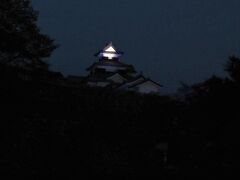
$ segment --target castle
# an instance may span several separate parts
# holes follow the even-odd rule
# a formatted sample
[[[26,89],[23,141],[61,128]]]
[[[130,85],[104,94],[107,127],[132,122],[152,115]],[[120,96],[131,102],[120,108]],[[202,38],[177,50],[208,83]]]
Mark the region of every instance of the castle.
[[[137,73],[133,65],[129,65],[122,62],[120,62],[120,58],[123,54],[123,52],[117,51],[113,45],[114,44],[110,43],[104,48],[94,55],[98,58],[98,61],[92,64],[87,70],[89,73],[84,82],[89,86],[94,87],[109,87],[115,89],[126,91],[132,91],[137,92],[143,94],[148,94],[152,93],[155,94],[159,94],[162,86],[156,82],[150,79],[143,76],[142,73]]]

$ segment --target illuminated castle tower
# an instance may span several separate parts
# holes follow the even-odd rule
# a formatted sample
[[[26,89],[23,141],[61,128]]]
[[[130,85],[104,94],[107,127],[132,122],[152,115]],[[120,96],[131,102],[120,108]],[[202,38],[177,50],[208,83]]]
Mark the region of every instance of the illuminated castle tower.
[[[89,74],[87,78],[87,83],[89,86],[100,87],[107,87],[130,91],[135,91],[141,93],[159,93],[161,86],[157,83],[145,77],[141,74],[137,74],[136,70],[132,65],[124,64],[119,60],[123,53],[116,50],[112,43],[109,43],[106,47],[94,55],[98,57],[98,61],[92,64],[87,70]]]
[[[91,72],[89,73],[93,76],[98,75],[96,76],[105,75],[110,75],[116,73],[120,73],[125,75],[129,75],[131,76],[135,74],[136,72],[133,66],[132,65],[128,65],[120,62],[119,59],[123,54],[123,52],[120,52],[116,51],[116,50],[112,43],[109,43],[104,49],[95,54],[96,57],[98,57],[99,61],[92,64],[87,70]]]
[[[95,54],[95,56],[99,58],[99,60],[118,60],[120,56],[121,57],[123,54],[123,52],[117,52],[115,48],[112,43],[111,41],[104,49]]]

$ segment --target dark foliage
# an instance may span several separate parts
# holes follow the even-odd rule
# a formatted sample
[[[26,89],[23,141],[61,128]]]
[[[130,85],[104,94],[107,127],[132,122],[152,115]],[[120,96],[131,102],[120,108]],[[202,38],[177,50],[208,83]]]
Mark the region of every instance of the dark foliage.
[[[38,15],[36,11],[33,10],[30,4],[29,0],[1,0],[0,7],[0,63],[7,64],[24,66],[30,68],[42,68],[47,69],[48,65],[44,58],[46,58],[50,56],[52,52],[56,47],[53,40],[48,37],[47,35],[41,34],[39,29],[36,24],[37,19]]]
[[[233,81],[234,80],[236,82],[240,83],[240,70],[239,72],[240,66],[240,59],[238,57],[232,56],[229,59],[228,64],[227,62],[225,70],[229,73],[229,74]]]
[[[14,178],[27,177],[34,179],[50,178],[54,179],[65,178],[69,179],[99,177],[119,179],[132,179],[142,177],[160,177],[164,179],[197,179],[210,178],[214,179],[222,177],[228,178],[232,176],[237,167],[235,158],[239,132],[237,128],[239,117],[238,108],[235,104],[239,104],[239,87],[236,82],[229,79],[221,79],[215,76],[204,82],[193,86],[185,101],[174,100],[169,97],[149,95],[144,96],[132,93],[124,93],[103,89],[94,89],[83,86],[73,87],[53,79],[39,78],[39,74],[33,74],[31,80],[23,80],[19,74],[23,72],[16,68],[1,67],[1,115],[1,133],[3,138],[1,142],[1,165],[3,172],[1,176]],[[168,161],[164,163],[162,151],[156,147],[163,142],[167,142],[169,146],[168,152]]]

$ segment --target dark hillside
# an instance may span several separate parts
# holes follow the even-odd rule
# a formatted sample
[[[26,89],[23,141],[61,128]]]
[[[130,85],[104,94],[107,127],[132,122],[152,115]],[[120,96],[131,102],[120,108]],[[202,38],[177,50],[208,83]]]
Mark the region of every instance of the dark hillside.
[[[2,176],[7,177],[29,177],[33,179],[51,178],[56,179],[62,177],[69,179],[85,177],[101,177],[119,179],[126,178],[130,179],[138,177],[161,177],[167,179],[173,178],[184,179],[189,178],[200,179],[204,178],[231,177],[236,168],[236,148],[238,144],[239,96],[239,82],[232,80],[213,77],[203,83],[194,85],[191,92],[186,94],[185,101],[178,101],[166,96],[142,95],[131,93],[115,92],[109,89],[96,89],[83,86],[75,87],[63,82],[64,80],[54,79],[50,72],[33,71],[23,78],[25,70],[1,66],[1,86],[0,90],[1,108],[1,127],[0,131],[3,138],[1,142],[1,165],[3,171]]]

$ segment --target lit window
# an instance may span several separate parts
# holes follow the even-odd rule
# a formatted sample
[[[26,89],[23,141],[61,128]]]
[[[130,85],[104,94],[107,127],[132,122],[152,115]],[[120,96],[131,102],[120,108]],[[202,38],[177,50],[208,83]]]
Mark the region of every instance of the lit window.
[[[107,53],[103,53],[103,57],[105,57],[109,59],[113,59],[114,58],[118,56],[115,54]]]

